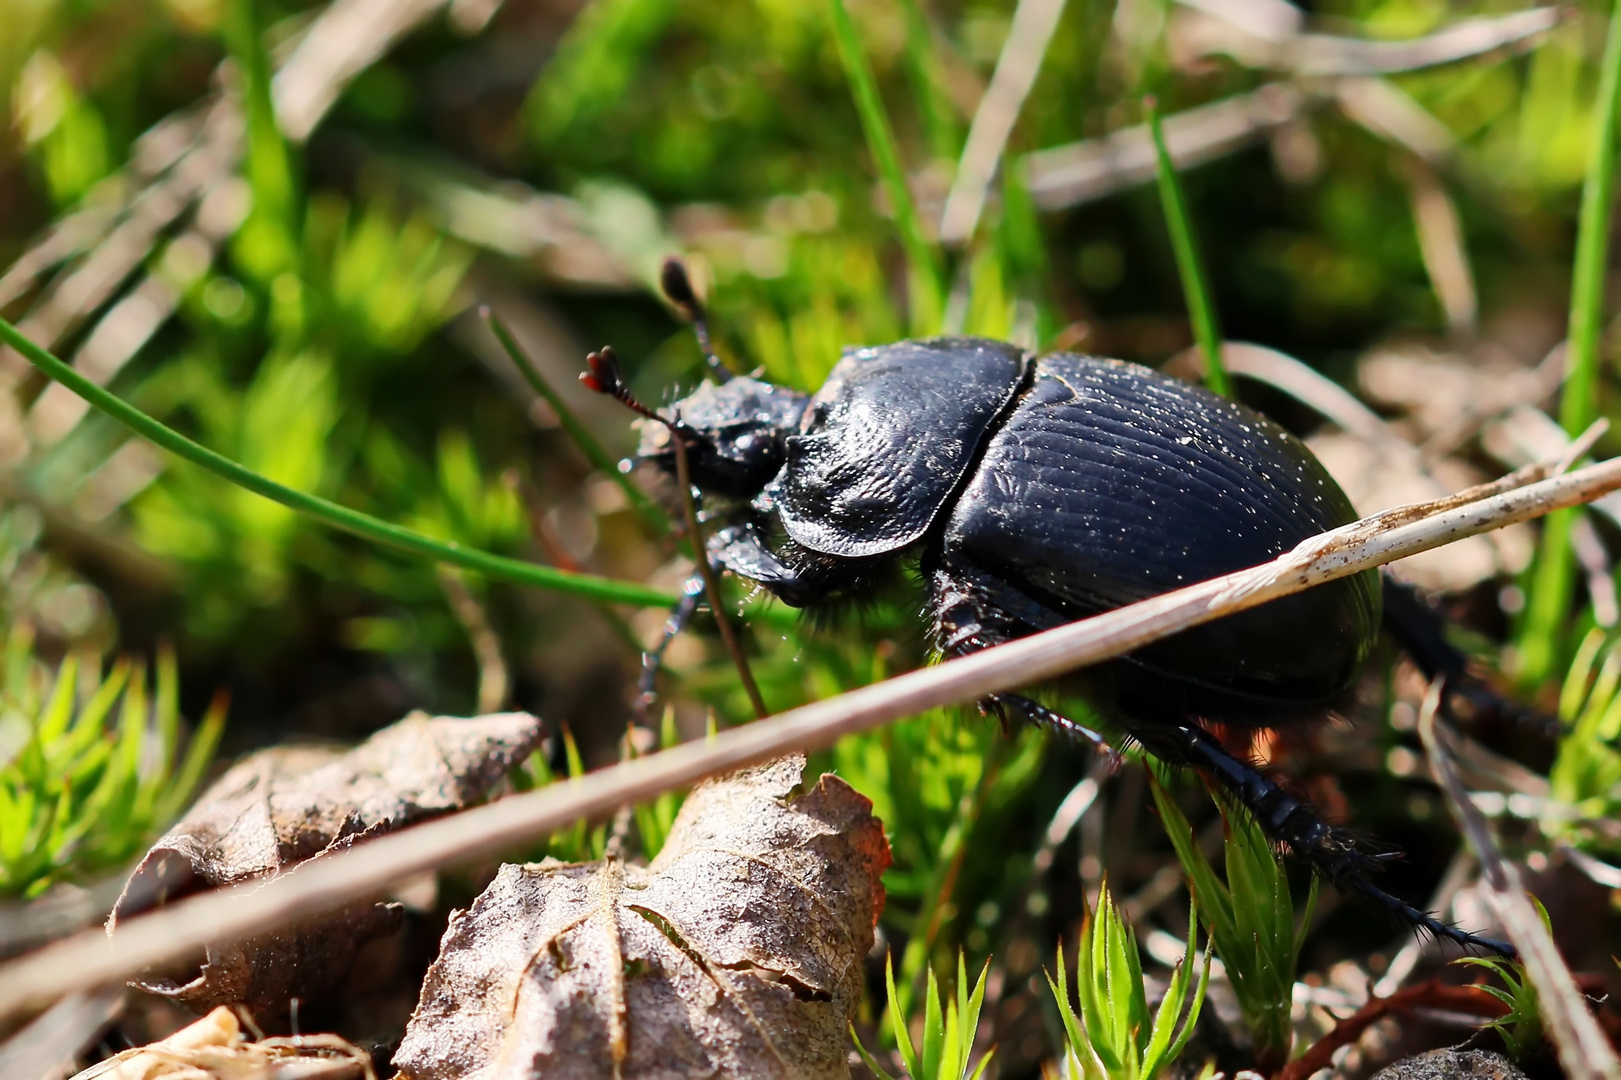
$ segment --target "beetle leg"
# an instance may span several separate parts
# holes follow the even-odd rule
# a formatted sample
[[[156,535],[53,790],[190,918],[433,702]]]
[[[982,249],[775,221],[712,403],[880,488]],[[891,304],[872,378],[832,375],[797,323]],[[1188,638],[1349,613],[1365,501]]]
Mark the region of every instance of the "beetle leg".
[[[1417,590],[1385,573],[1383,577],[1384,625],[1429,680],[1442,679],[1444,688],[1443,713],[1450,719],[1467,721],[1484,716],[1500,717],[1516,725],[1542,731],[1551,737],[1557,737],[1562,730],[1554,719],[1504,697],[1483,680],[1469,671],[1468,657],[1446,638],[1444,619]],[[1460,716],[1459,705],[1467,710]]]
[[[859,591],[875,560],[860,560],[818,555],[788,541],[782,543],[779,550],[773,550],[753,523],[730,526],[715,533],[707,543],[711,559],[721,567],[758,584],[791,607],[806,607],[836,594]]]
[[[982,712],[990,712],[1002,719],[1005,733],[1006,729],[1005,708],[1011,708],[1023,714],[1028,721],[1072,738],[1089,742],[1097,752],[1105,757],[1110,775],[1118,770],[1123,761],[1122,755],[1097,732],[1064,715],[1053,710],[1032,699],[1017,694],[995,694],[982,699],[979,704]]]
[[[706,589],[703,575],[695,573],[682,587],[681,598],[671,610],[664,623],[659,641],[653,648],[642,653],[638,692],[633,709],[634,721],[640,726],[646,726],[653,705],[657,699],[656,679],[666,652],[672,641],[687,628]]]
[[[1284,790],[1276,781],[1252,765],[1235,758],[1212,734],[1190,720],[1136,725],[1131,732],[1151,752],[1169,763],[1193,767],[1225,787],[1253,816],[1264,831],[1342,889],[1353,889],[1384,906],[1401,920],[1435,936],[1465,948],[1482,949],[1513,957],[1513,947],[1501,941],[1457,929],[1376,886],[1369,876],[1382,859],[1358,849],[1351,836],[1324,823],[1314,807]]]
[[[717,532],[708,541],[709,552],[715,562],[739,576],[756,582],[791,606],[802,606],[811,593],[799,573],[770,550],[756,528],[750,524],[730,526]]]

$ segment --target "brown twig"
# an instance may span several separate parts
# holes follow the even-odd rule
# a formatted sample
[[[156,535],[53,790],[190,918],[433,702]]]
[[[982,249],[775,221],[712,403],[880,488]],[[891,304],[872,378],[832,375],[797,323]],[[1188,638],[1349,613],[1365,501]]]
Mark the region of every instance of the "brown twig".
[[[1351,1015],[1338,1021],[1332,1029],[1277,1074],[1277,1080],[1305,1080],[1318,1071],[1332,1066],[1334,1054],[1341,1048],[1355,1043],[1368,1028],[1387,1016],[1408,1014],[1418,1009],[1438,1009],[1491,1019],[1504,1015],[1509,1007],[1480,986],[1460,986],[1443,984],[1438,978],[1396,992],[1386,997],[1374,997]]]
[[[1383,515],[1308,540],[1278,560],[910,673],[577,778],[401,830],[272,879],[186,898],[121,924],[116,937],[81,932],[0,967],[0,1022],[51,1001],[65,993],[114,981],[194,951],[199,945],[259,933],[377,892],[415,873],[499,855],[576,821],[613,813],[619,807],[793,751],[819,749],[847,736],[929,709],[1034,684],[1135,650],[1163,637],[1322,583],[1621,489],[1621,458],[1414,520],[1415,510]]]

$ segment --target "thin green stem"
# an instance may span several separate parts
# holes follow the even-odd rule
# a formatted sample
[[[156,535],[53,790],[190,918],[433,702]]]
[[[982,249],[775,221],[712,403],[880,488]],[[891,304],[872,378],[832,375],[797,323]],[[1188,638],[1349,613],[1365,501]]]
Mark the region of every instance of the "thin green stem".
[[[865,137],[896,220],[909,265],[910,316],[914,333],[936,333],[943,313],[941,275],[937,250],[927,239],[908,188],[892,126],[883,107],[872,68],[842,0],[829,0],[834,36],[850,86]]]
[[[934,54],[933,37],[928,17],[919,0],[903,0],[902,7],[906,16],[907,30],[905,54],[908,72],[929,151],[935,158],[945,161],[955,160],[961,150],[961,134],[956,123],[952,103],[942,88],[938,62]]]
[[[292,157],[275,116],[272,91],[271,62],[264,45],[260,0],[231,0],[226,6],[224,25],[225,41],[241,72],[247,118],[246,170],[253,196],[252,214],[238,234],[238,253],[263,280],[295,267],[298,257],[295,235],[300,214],[298,188]]]
[[[176,432],[90,380],[22,334],[9,322],[0,318],[0,338],[47,375],[87,401],[92,406],[169,452],[249,491],[346,532],[438,561],[455,565],[502,580],[606,602],[669,607],[677,601],[674,596],[639,584],[568,572],[435,539],[307,493],[285,487]]]
[[[486,306],[481,308],[479,313],[521,374],[538,395],[549,404],[558,417],[560,424],[594,469],[613,479],[624,492],[630,504],[647,528],[657,535],[668,533],[669,521],[656,503],[619,470],[617,463],[545,378],[502,321]]]
[[[1561,397],[1560,422],[1572,439],[1584,432],[1599,414],[1597,396],[1600,340],[1616,162],[1617,118],[1621,108],[1621,4],[1618,0],[1610,20],[1590,141],[1591,151],[1583,188],[1574,261],[1568,335],[1567,375]],[[1577,510],[1564,510],[1548,516],[1518,641],[1518,680],[1526,687],[1538,685],[1548,677],[1560,650],[1574,582],[1575,569],[1571,540]]]
[[[1221,334],[1188,209],[1185,195],[1167,147],[1155,100],[1151,96],[1144,101],[1157,159],[1157,183],[1195,337],[1204,356],[1206,385],[1213,391],[1224,396],[1231,396],[1230,384],[1221,355]]]

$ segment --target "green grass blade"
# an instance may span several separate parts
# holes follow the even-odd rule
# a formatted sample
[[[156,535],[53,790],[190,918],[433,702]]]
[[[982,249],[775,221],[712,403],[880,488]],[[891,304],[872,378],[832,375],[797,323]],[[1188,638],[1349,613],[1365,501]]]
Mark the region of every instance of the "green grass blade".
[[[669,531],[669,519],[652,499],[619,470],[617,463],[541,373],[502,321],[487,306],[479,311],[499,343],[532,389],[552,407],[565,431],[594,468],[617,483],[644,524],[656,535],[663,535]]]
[[[69,655],[60,666],[51,695],[45,706],[35,727],[34,738],[40,746],[48,746],[55,743],[67,731],[76,696],[79,659],[76,655]]]
[[[1297,961],[1312,924],[1319,895],[1321,878],[1314,874],[1311,879],[1305,903],[1298,924],[1293,933],[1292,942],[1293,954]]]
[[[1221,356],[1221,333],[1193,229],[1184,192],[1167,148],[1161,123],[1154,100],[1145,99],[1148,121],[1156,151],[1158,187],[1195,337],[1204,356],[1206,385],[1213,391],[1224,396],[1231,396],[1231,387]]]
[[[864,48],[842,0],[829,0],[834,37],[867,142],[892,208],[909,265],[910,320],[914,334],[937,333],[943,312],[941,274],[937,251],[924,234],[921,221],[911,197],[894,133],[878,92],[876,80]]]
[[[908,1019],[896,989],[891,956],[886,955],[886,986],[888,1006],[888,1015],[894,1037],[905,1071],[914,1080],[925,1076],[921,1061],[914,1048],[908,1028]]]
[[[150,728],[143,724],[146,739],[152,744],[141,754],[135,773],[135,787],[131,819],[145,828],[151,824],[156,806],[169,784],[169,775],[179,742],[179,713],[177,680],[173,650],[163,645],[158,652],[150,714],[152,721]]]
[[[33,711],[28,701],[29,677],[33,661],[32,649],[35,636],[32,624],[26,621],[18,621],[13,626],[6,639],[4,663],[4,689],[7,697],[16,707],[29,711]]]
[[[941,1075],[945,1048],[946,1026],[940,997],[938,980],[931,966],[926,973],[926,991],[922,1054],[922,1076],[935,1077]]]
[[[1591,149],[1583,188],[1574,261],[1568,335],[1567,377],[1561,394],[1560,423],[1572,438],[1584,432],[1598,415],[1598,363],[1616,162],[1616,127],[1621,105],[1621,4],[1612,9],[1589,145]],[[1574,583],[1574,556],[1570,538],[1578,510],[1566,509],[1548,515],[1517,644],[1520,659],[1517,678],[1524,687],[1538,686],[1551,674],[1560,650]]]
[[[1202,969],[1182,1028],[1166,1052],[1162,1060],[1166,1064],[1176,1061],[1184,1051],[1194,1035],[1207,993],[1211,971],[1211,963],[1214,944],[1213,940],[1207,940]]]
[[[1175,965],[1165,993],[1156,1009],[1148,1043],[1144,1048],[1142,1074],[1145,1079],[1151,1078],[1168,1058],[1177,1022],[1187,1002],[1187,993],[1191,983],[1198,925],[1195,900],[1190,906],[1188,938],[1182,958]]]
[[[1597,392],[1600,338],[1616,163],[1617,118],[1621,107],[1621,2],[1612,12],[1606,48],[1602,62],[1598,100],[1591,133],[1591,153],[1583,188],[1573,272],[1566,382],[1561,396],[1560,423],[1572,439],[1586,430],[1598,416]]]
[[[131,664],[126,660],[121,659],[116,663],[75,719],[71,730],[88,744],[102,738],[104,721],[116,702],[131,674]]]
[[[154,709],[160,752],[160,768],[154,775],[159,781],[168,781],[167,771],[178,743],[179,723],[178,679],[176,658],[172,645],[160,645],[157,652]]]
[[[1224,941],[1237,943],[1238,937],[1230,894],[1198,847],[1191,826],[1155,771],[1150,772],[1150,788],[1167,834],[1192,886],[1192,890],[1220,952]]]
[[[173,780],[154,807],[152,825],[160,830],[177,818],[191,798],[216,753],[226,719],[226,698],[221,694],[215,698],[207,713],[194,732],[184,760]]]
[[[227,45],[243,77],[247,117],[247,174],[253,197],[251,214],[238,233],[235,249],[239,258],[264,281],[297,263],[299,247],[297,239],[298,196],[291,155],[275,118],[271,82],[271,63],[264,46],[258,0],[228,0],[223,27]]]
[[[1594,665],[1604,644],[1606,635],[1604,630],[1595,627],[1587,633],[1577,651],[1565,678],[1560,695],[1557,716],[1567,726],[1575,722],[1589,693],[1589,683]]]
[[[966,968],[963,956],[959,951],[958,977],[959,981],[959,1011],[962,1035],[961,1064],[959,1075],[966,1072],[968,1058],[973,1046],[984,1001],[990,967],[989,959],[984,964],[971,992],[965,998],[961,989],[966,981]],[[989,1051],[982,1058],[974,1072],[976,1076],[984,1070],[991,1055]]]
[[[878,1080],[899,1080],[886,1071],[865,1048],[852,1023],[849,1027],[852,1042],[858,1054],[868,1068]]]
[[[929,151],[936,159],[952,161],[960,154],[962,137],[959,124],[955,122],[955,108],[944,88],[938,62],[934,52],[931,27],[920,0],[902,0],[907,29],[905,51],[908,72]]]
[[[674,606],[676,597],[642,585],[584,574],[578,574],[443,542],[316,496],[285,487],[176,432],[90,380],[21,334],[10,322],[0,318],[0,340],[14,348],[37,367],[102,412],[169,452],[249,491],[343,531],[440,562],[452,564],[508,582],[572,594],[599,601],[644,606]]]
[[[1090,1045],[1080,1018],[1069,1001],[1069,984],[1063,944],[1060,940],[1056,952],[1056,982],[1052,974],[1044,973],[1056,1004],[1073,1054],[1079,1058],[1083,1049]],[[1086,946],[1084,940],[1079,945],[1079,950],[1084,950]]]

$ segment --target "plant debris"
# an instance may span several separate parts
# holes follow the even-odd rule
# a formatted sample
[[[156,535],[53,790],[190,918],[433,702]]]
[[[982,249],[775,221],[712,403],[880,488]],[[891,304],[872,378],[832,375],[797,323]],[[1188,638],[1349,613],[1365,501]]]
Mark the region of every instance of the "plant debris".
[[[306,747],[275,748],[255,754],[230,769],[166,835],[159,839],[132,874],[108,921],[108,933],[116,932],[118,920],[194,892],[292,872],[305,863],[436,814],[461,808],[481,798],[541,741],[542,723],[526,713],[510,713],[463,719],[413,713],[349,751]],[[290,998],[314,995],[343,977],[363,943],[397,930],[404,914],[399,904],[366,900],[247,941],[209,945],[203,964],[144,975],[132,985],[200,1009],[237,1003],[258,1014],[283,1009]]]
[[[831,774],[801,793],[805,758],[795,755],[709,782],[689,796],[660,855],[645,869],[611,856],[599,863],[507,865],[469,911],[454,914],[394,1064],[406,1080],[516,1080],[521,1077],[847,1077],[847,1027],[861,997],[862,969],[884,901],[881,875],[892,859],[871,802]]]
[[[228,1008],[220,1005],[201,1019],[159,1042],[128,1049],[77,1074],[75,1080],[318,1080],[375,1080],[370,1058],[364,1050],[334,1035],[310,1035],[245,1042],[237,1016]]]

